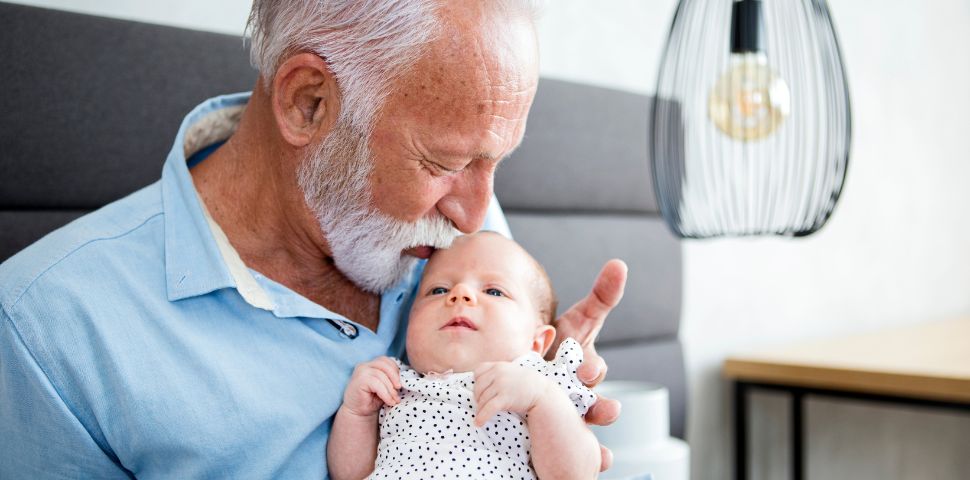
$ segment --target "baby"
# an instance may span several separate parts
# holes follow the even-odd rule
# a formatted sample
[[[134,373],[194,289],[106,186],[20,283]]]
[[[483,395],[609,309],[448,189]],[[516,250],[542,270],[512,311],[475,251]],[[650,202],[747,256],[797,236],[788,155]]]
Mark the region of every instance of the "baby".
[[[541,359],[556,337],[552,325],[557,303],[548,278],[541,266],[516,243],[496,233],[484,232],[457,238],[451,248],[435,252],[426,266],[411,312],[406,341],[409,366],[385,356],[356,367],[344,395],[344,400],[335,417],[328,446],[328,463],[332,479],[386,479],[509,478],[590,479],[598,475],[601,457],[598,443],[582,418],[596,396],[578,380],[575,373],[582,360],[581,346],[571,338],[563,341],[552,364]]]

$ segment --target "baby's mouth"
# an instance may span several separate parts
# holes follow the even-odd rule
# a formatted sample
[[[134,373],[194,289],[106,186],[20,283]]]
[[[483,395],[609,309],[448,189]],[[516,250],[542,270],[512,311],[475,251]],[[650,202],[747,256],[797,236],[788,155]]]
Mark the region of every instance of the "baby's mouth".
[[[465,317],[458,316],[453,318],[446,324],[441,329],[454,328],[466,328],[472,330],[477,330],[477,328],[473,322],[469,318]]]

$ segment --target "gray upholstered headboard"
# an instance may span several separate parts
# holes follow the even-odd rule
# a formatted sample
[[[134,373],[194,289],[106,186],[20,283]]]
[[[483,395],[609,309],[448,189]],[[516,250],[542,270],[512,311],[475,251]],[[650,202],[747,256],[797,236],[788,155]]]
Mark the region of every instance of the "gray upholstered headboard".
[[[0,262],[55,228],[157,180],[183,117],[200,102],[216,94],[250,90],[256,78],[240,38],[10,4],[0,3],[0,202]]]
[[[0,262],[54,228],[156,180],[182,117],[199,102],[214,95],[250,89],[255,79],[240,38],[0,3],[0,165]],[[600,335],[600,348],[609,364],[609,378],[649,380],[667,385],[671,392],[671,433],[683,437],[686,400],[683,354],[678,339],[681,296],[681,257],[679,244],[667,231],[657,213],[649,174],[646,139],[649,97],[543,78],[533,107],[524,143],[498,170],[495,187],[517,239],[546,266],[565,308],[584,295],[605,260],[620,256],[631,267],[626,295]]]

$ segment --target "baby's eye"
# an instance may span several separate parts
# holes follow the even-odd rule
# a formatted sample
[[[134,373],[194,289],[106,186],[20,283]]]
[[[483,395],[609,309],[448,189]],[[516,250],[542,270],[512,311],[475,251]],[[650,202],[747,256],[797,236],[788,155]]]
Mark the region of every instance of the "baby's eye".
[[[432,289],[431,289],[429,293],[429,295],[439,295],[447,293],[448,291],[446,288],[442,287],[436,287]]]
[[[488,295],[500,297],[505,296],[503,292],[502,291],[495,288],[489,288],[484,291]]]

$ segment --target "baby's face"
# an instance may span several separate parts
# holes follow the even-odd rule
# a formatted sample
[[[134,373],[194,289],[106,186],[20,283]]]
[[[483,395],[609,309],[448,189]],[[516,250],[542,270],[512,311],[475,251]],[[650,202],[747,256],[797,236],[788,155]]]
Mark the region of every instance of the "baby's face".
[[[536,275],[532,260],[515,243],[496,234],[477,234],[457,238],[451,248],[435,252],[427,266],[411,311],[407,336],[408,361],[419,372],[471,371],[485,361],[510,361],[525,353],[543,348],[541,340],[537,344],[536,339],[552,327],[541,324],[534,298]]]

